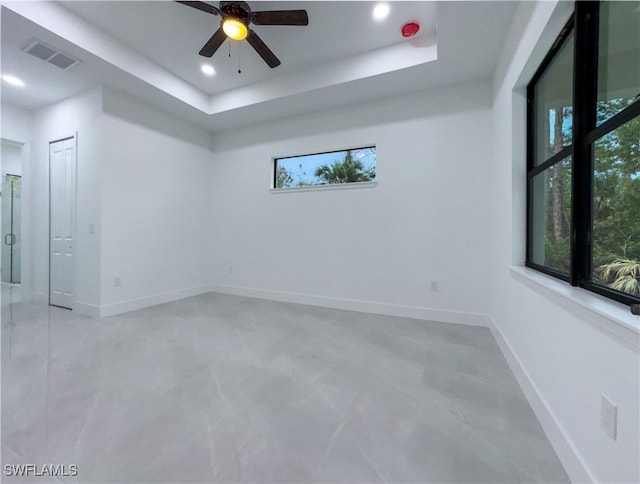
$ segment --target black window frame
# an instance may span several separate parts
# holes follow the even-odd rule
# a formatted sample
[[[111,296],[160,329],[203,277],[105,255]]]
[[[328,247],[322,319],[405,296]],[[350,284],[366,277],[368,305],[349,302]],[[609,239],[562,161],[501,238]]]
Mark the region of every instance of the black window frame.
[[[332,187],[349,185],[355,183],[373,183],[377,182],[377,144],[368,144],[368,145],[349,148],[323,151],[303,154],[274,157],[272,165],[273,169],[272,180],[272,189],[279,190],[290,190],[298,188]],[[277,184],[278,177],[279,161],[293,158],[310,157],[318,155],[335,154],[351,151],[364,150],[367,149],[371,149],[375,150],[375,156],[376,156],[374,168],[375,173],[373,179],[369,181],[359,182],[322,183],[288,187],[278,187]]]
[[[640,297],[616,291],[592,281],[592,217],[594,164],[593,159],[593,146],[595,142],[640,114],[640,98],[601,124],[596,126],[596,115],[599,43],[598,35],[600,2],[576,1],[574,13],[564,27],[527,86],[527,181],[526,266],[590,291],[627,305],[640,304]],[[533,214],[534,202],[533,180],[535,176],[570,156],[571,159],[570,271],[568,275],[533,262],[534,220]],[[535,86],[571,34],[574,34],[572,130],[572,143],[537,166],[534,157]]]

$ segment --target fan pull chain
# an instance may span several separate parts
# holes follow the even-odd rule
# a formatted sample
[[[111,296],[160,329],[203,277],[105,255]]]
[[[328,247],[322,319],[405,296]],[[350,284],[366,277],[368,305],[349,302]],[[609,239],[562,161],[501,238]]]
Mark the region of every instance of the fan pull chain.
[[[241,44],[239,41],[238,46],[238,74],[241,74]]]
[[[227,39],[228,47],[228,57],[231,58],[231,40]]]

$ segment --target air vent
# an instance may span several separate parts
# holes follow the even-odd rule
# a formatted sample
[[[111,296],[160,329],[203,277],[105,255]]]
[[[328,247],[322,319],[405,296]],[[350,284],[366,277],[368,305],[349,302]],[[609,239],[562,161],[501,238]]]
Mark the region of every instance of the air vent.
[[[81,62],[39,41],[34,39],[23,49],[23,51],[64,70],[69,70]]]
[[[63,54],[58,53],[48,60],[48,62],[54,65],[63,69],[68,69],[78,62],[78,61]]]
[[[56,51],[40,43],[37,43],[27,50],[27,52],[42,60],[47,60],[55,55]]]

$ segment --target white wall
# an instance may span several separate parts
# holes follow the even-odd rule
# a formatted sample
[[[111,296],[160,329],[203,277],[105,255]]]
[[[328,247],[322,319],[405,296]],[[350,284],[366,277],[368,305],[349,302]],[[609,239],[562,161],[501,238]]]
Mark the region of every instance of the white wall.
[[[640,436],[639,368],[637,333],[623,331],[618,323],[559,294],[552,282],[542,281],[552,289],[542,290],[540,284],[532,283],[526,269],[510,271],[509,266],[521,266],[524,261],[525,233],[525,86],[567,19],[572,7],[570,2],[542,2],[534,6],[522,4],[494,84],[493,126],[495,153],[489,161],[493,178],[492,260],[490,278],[492,285],[490,313],[495,322],[495,334],[563,463],[574,481],[623,482],[640,482],[638,457]],[[618,405],[618,440],[611,440],[600,426],[601,393]],[[607,305],[612,313],[619,312],[615,303],[606,303],[580,289],[567,289],[568,293],[591,305]]]
[[[154,110],[111,89],[101,87],[37,111],[34,116],[32,175],[29,183],[33,213],[29,223],[35,236],[30,258],[33,262],[33,291],[39,300],[48,301],[48,272],[49,142],[78,134],[76,260],[76,302],[74,309],[81,313],[96,316],[113,314],[207,291],[209,287],[210,254],[212,250],[211,226],[207,222],[210,210],[211,135],[202,129],[193,127],[169,115]],[[25,125],[14,132],[28,132],[29,125]],[[113,283],[118,276],[122,284],[116,288]]]
[[[33,215],[32,219],[33,239],[33,290],[38,299],[48,301],[49,237],[49,142],[68,137],[77,135],[77,193],[76,276],[75,284],[77,308],[82,312],[87,306],[91,307],[99,304],[100,298],[99,258],[100,254],[100,230],[99,226],[101,179],[102,145],[100,134],[100,125],[102,109],[102,88],[97,88],[80,95],[44,108],[35,113],[32,158],[32,175],[31,179]],[[90,234],[84,229],[91,223],[97,223],[96,234]]]
[[[102,134],[103,163],[102,177],[101,314],[107,315],[209,291],[210,256],[217,250],[212,242],[210,186],[212,158],[211,134],[141,104],[128,96],[105,88]],[[115,277],[120,277],[121,286],[114,286]]]
[[[33,118],[32,113],[24,109],[6,103],[2,103],[0,109],[0,138],[21,143],[26,143],[31,141],[32,135],[32,128]]]
[[[308,115],[236,132],[225,132],[214,137],[215,158],[212,193],[214,238],[213,282],[216,290],[329,306],[483,325],[488,312],[487,255],[489,248],[488,214],[491,173],[487,170],[490,130],[490,86],[475,84],[405,96],[376,103]],[[271,194],[272,157],[312,153],[373,144],[377,147],[377,187],[370,188]],[[439,282],[439,292],[430,292],[430,280]]]

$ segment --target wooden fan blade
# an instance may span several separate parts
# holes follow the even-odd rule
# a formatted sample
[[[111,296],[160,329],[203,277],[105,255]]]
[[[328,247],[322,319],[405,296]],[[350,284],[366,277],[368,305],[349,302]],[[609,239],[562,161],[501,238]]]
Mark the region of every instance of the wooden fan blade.
[[[176,0],[176,2],[205,12],[215,15],[220,15],[218,8],[201,1],[180,1]]]
[[[202,56],[207,57],[212,57],[213,55],[225,41],[227,37],[222,28],[219,28],[198,53]]]
[[[254,49],[267,64],[269,67],[274,68],[280,65],[282,63],[280,61],[275,55],[266,45],[258,35],[251,29],[250,32],[246,40]]]
[[[307,10],[283,10],[281,11],[261,11],[252,13],[252,22],[257,25],[280,25],[305,26],[309,24]]]

